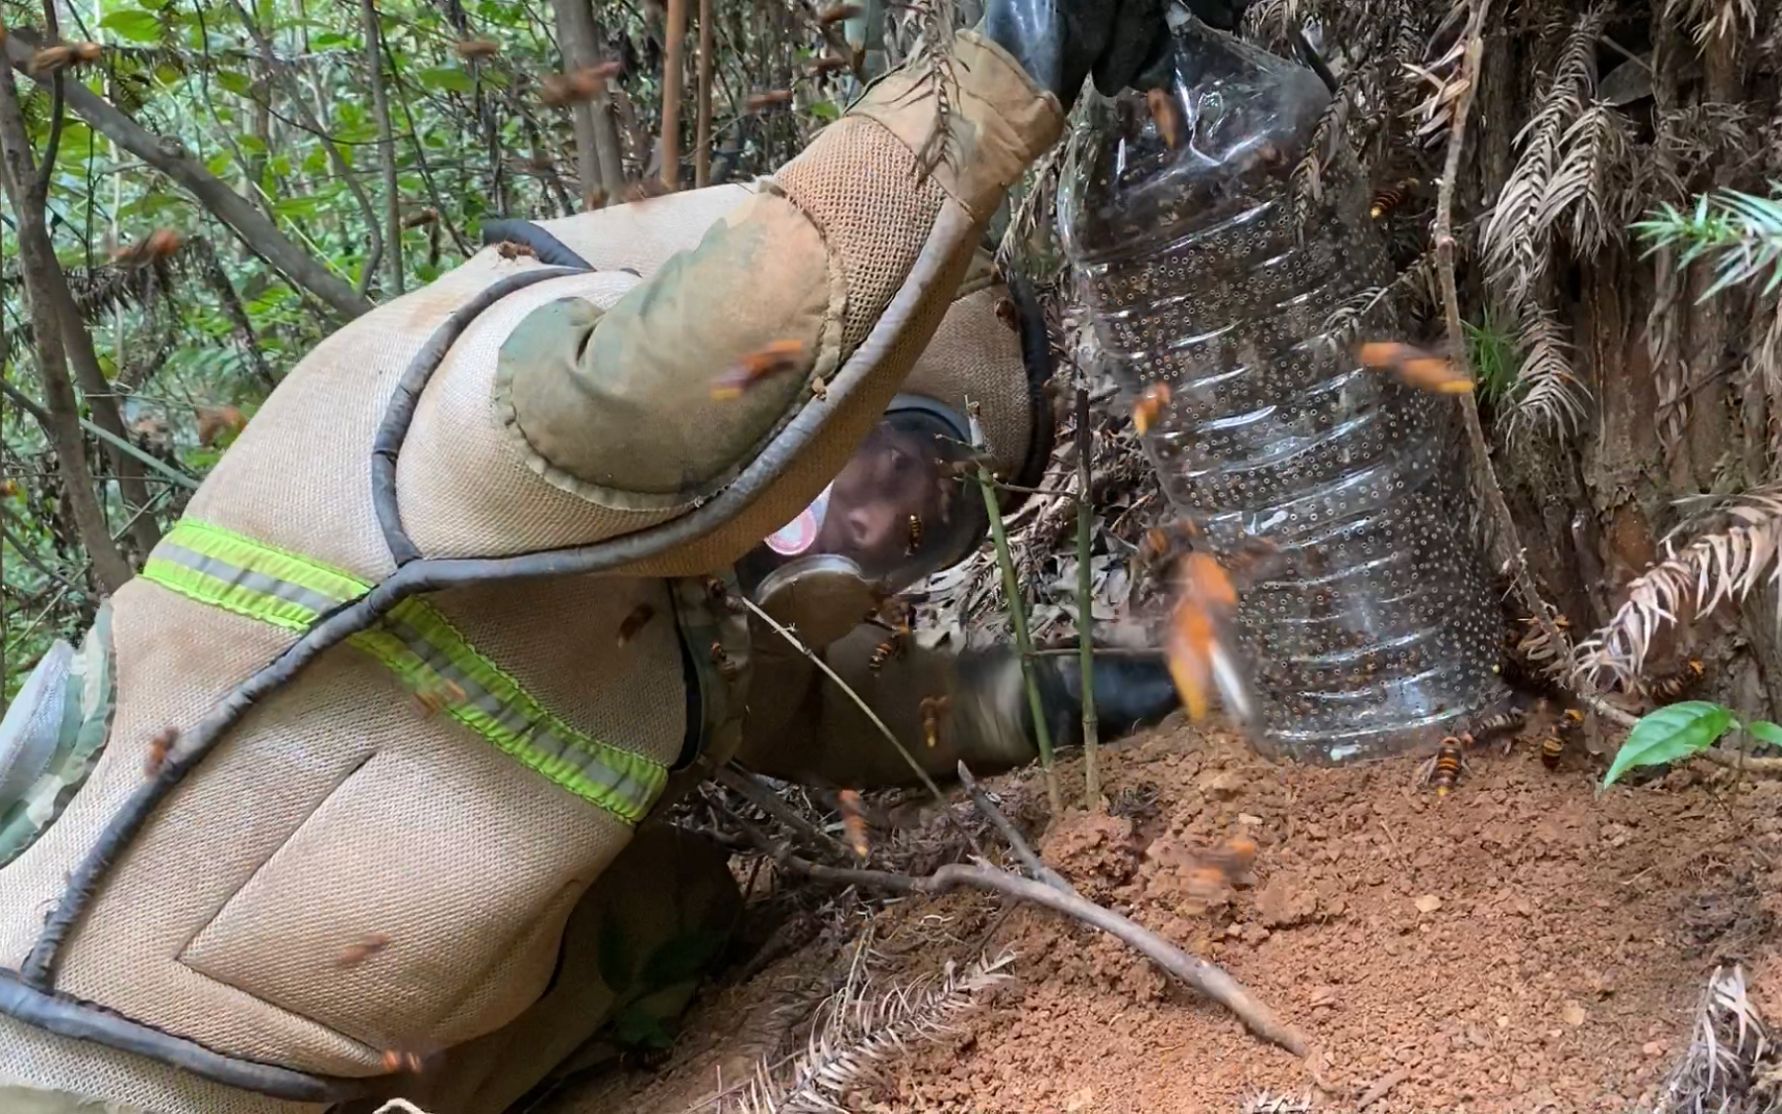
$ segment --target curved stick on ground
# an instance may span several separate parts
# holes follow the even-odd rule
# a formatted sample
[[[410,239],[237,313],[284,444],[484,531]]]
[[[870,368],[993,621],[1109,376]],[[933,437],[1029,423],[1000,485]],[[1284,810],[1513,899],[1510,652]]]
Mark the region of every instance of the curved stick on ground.
[[[1755,775],[1775,776],[1782,773],[1782,757],[1756,756],[1724,747],[1709,747],[1695,755],[1714,764]]]
[[[1009,844],[1013,852],[1033,878],[1061,891],[1075,894],[1075,890],[1067,880],[1047,866],[1014,825],[994,804],[972,775],[962,759],[957,765],[957,773],[977,809],[995,826]]]
[[[1187,953],[1151,931],[1121,915],[1075,894],[986,865],[948,865],[923,878],[874,870],[832,868],[809,862],[781,849],[774,853],[777,864],[813,879],[897,892],[936,896],[963,886],[999,893],[1055,910],[1118,938],[1190,988],[1231,1010],[1250,1031],[1302,1058],[1310,1049],[1308,1038],[1296,1028],[1280,1020],[1221,968]]]

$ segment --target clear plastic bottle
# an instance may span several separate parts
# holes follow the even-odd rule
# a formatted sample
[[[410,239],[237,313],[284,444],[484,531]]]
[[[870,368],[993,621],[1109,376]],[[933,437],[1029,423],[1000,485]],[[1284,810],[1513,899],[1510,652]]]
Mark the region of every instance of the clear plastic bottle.
[[[1347,346],[1326,334],[1332,311],[1363,291],[1391,281],[1391,263],[1367,213],[1366,185],[1340,140],[1324,153],[1321,194],[1314,199],[1292,179],[1329,101],[1329,91],[1310,70],[1221,34],[1176,9],[1174,82],[1163,91],[1095,99],[1073,144],[1059,200],[1060,225],[1079,295],[1091,314],[1097,355],[1133,396],[1161,381],[1171,397],[1143,440],[1172,505],[1203,528],[1214,553],[1235,554],[1245,534],[1266,538],[1281,551],[1274,573],[1244,593],[1238,612],[1238,651],[1249,672],[1262,748],[1306,761],[1339,761],[1419,747],[1503,697],[1497,674],[1501,619],[1480,563],[1456,400],[1407,387],[1391,375],[1358,367]],[[1395,313],[1383,298],[1364,320],[1367,335],[1400,340]]]

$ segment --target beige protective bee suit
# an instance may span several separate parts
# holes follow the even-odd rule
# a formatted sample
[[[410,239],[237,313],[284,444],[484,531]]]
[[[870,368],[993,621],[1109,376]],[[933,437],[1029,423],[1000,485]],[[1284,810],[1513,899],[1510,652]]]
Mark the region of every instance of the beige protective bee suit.
[[[1020,171],[1059,136],[1062,112],[1000,47],[969,31],[958,36],[948,158],[925,176],[915,162],[938,118],[914,71],[890,73],[803,154],[739,202],[721,190],[657,200],[636,211],[704,237],[679,256],[638,237],[635,270],[579,270],[487,249],[432,285],[379,308],[326,339],[269,399],[143,570],[112,599],[97,634],[109,640],[109,741],[78,790],[0,880],[0,1083],[162,1112],[317,1111],[365,1092],[395,1049],[427,1054],[490,1038],[572,977],[561,943],[569,918],[623,923],[614,862],[661,800],[737,752],[752,688],[749,628],[730,604],[733,562],[813,500],[889,405],[961,287],[984,222]],[[804,344],[803,366],[728,401],[712,398],[711,379],[742,356],[789,337]]]

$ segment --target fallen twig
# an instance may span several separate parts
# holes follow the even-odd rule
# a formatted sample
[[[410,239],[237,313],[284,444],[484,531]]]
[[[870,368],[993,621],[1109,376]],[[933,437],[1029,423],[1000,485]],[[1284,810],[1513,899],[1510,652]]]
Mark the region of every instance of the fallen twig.
[[[1697,753],[1699,756],[1714,764],[1754,774],[1771,775],[1782,774],[1782,757],[1767,757],[1755,756],[1722,747],[1711,747]]]
[[[740,794],[767,813],[805,837],[818,847],[844,858],[849,854],[847,848],[836,838],[823,831],[793,809],[761,782],[756,775],[726,765],[718,768],[714,776],[718,782]]]
[[[1394,1088],[1411,1074],[1409,1068],[1402,1066],[1390,1072],[1379,1080],[1364,1093],[1357,1102],[1357,1110],[1361,1111],[1383,1098]]]
[[[995,826],[1009,844],[1013,852],[1033,878],[1066,892],[1075,893],[1074,887],[1044,863],[1010,820],[998,809],[972,775],[962,759],[957,766],[958,776],[977,809]]]
[[[1310,1043],[1298,1029],[1281,1021],[1221,968],[1189,954],[1140,925],[1073,892],[1024,878],[986,864],[943,866],[928,876],[918,877],[876,870],[828,867],[802,859],[783,847],[772,850],[777,865],[812,879],[900,893],[939,896],[962,886],[999,893],[1051,909],[1115,936],[1193,990],[1231,1010],[1250,1031],[1302,1058],[1308,1052]]]

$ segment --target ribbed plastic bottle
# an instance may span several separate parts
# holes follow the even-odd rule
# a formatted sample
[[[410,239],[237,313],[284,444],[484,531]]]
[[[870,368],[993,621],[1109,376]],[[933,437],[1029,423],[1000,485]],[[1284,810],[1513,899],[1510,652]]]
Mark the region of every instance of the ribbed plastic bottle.
[[[1497,674],[1502,620],[1486,581],[1465,472],[1465,445],[1455,398],[1412,389],[1390,374],[1359,367],[1347,336],[1332,330],[1331,313],[1356,295],[1391,281],[1392,267],[1368,213],[1365,183],[1338,138],[1326,154],[1319,197],[1292,181],[1331,95],[1312,71],[1224,35],[1175,9],[1173,81],[1159,92],[1095,99],[1072,143],[1059,201],[1060,225],[1078,294],[1092,316],[1095,353],[1132,397],[1162,382],[1171,396],[1143,441],[1175,511],[1201,525],[1215,554],[1235,555],[1246,534],[1267,539],[1280,549],[1274,572],[1240,597],[1237,642],[1256,708],[1252,727],[1261,750],[1306,761],[1339,762],[1424,746],[1504,696]],[[1389,300],[1381,299],[1363,321],[1362,338],[1402,340]]]

